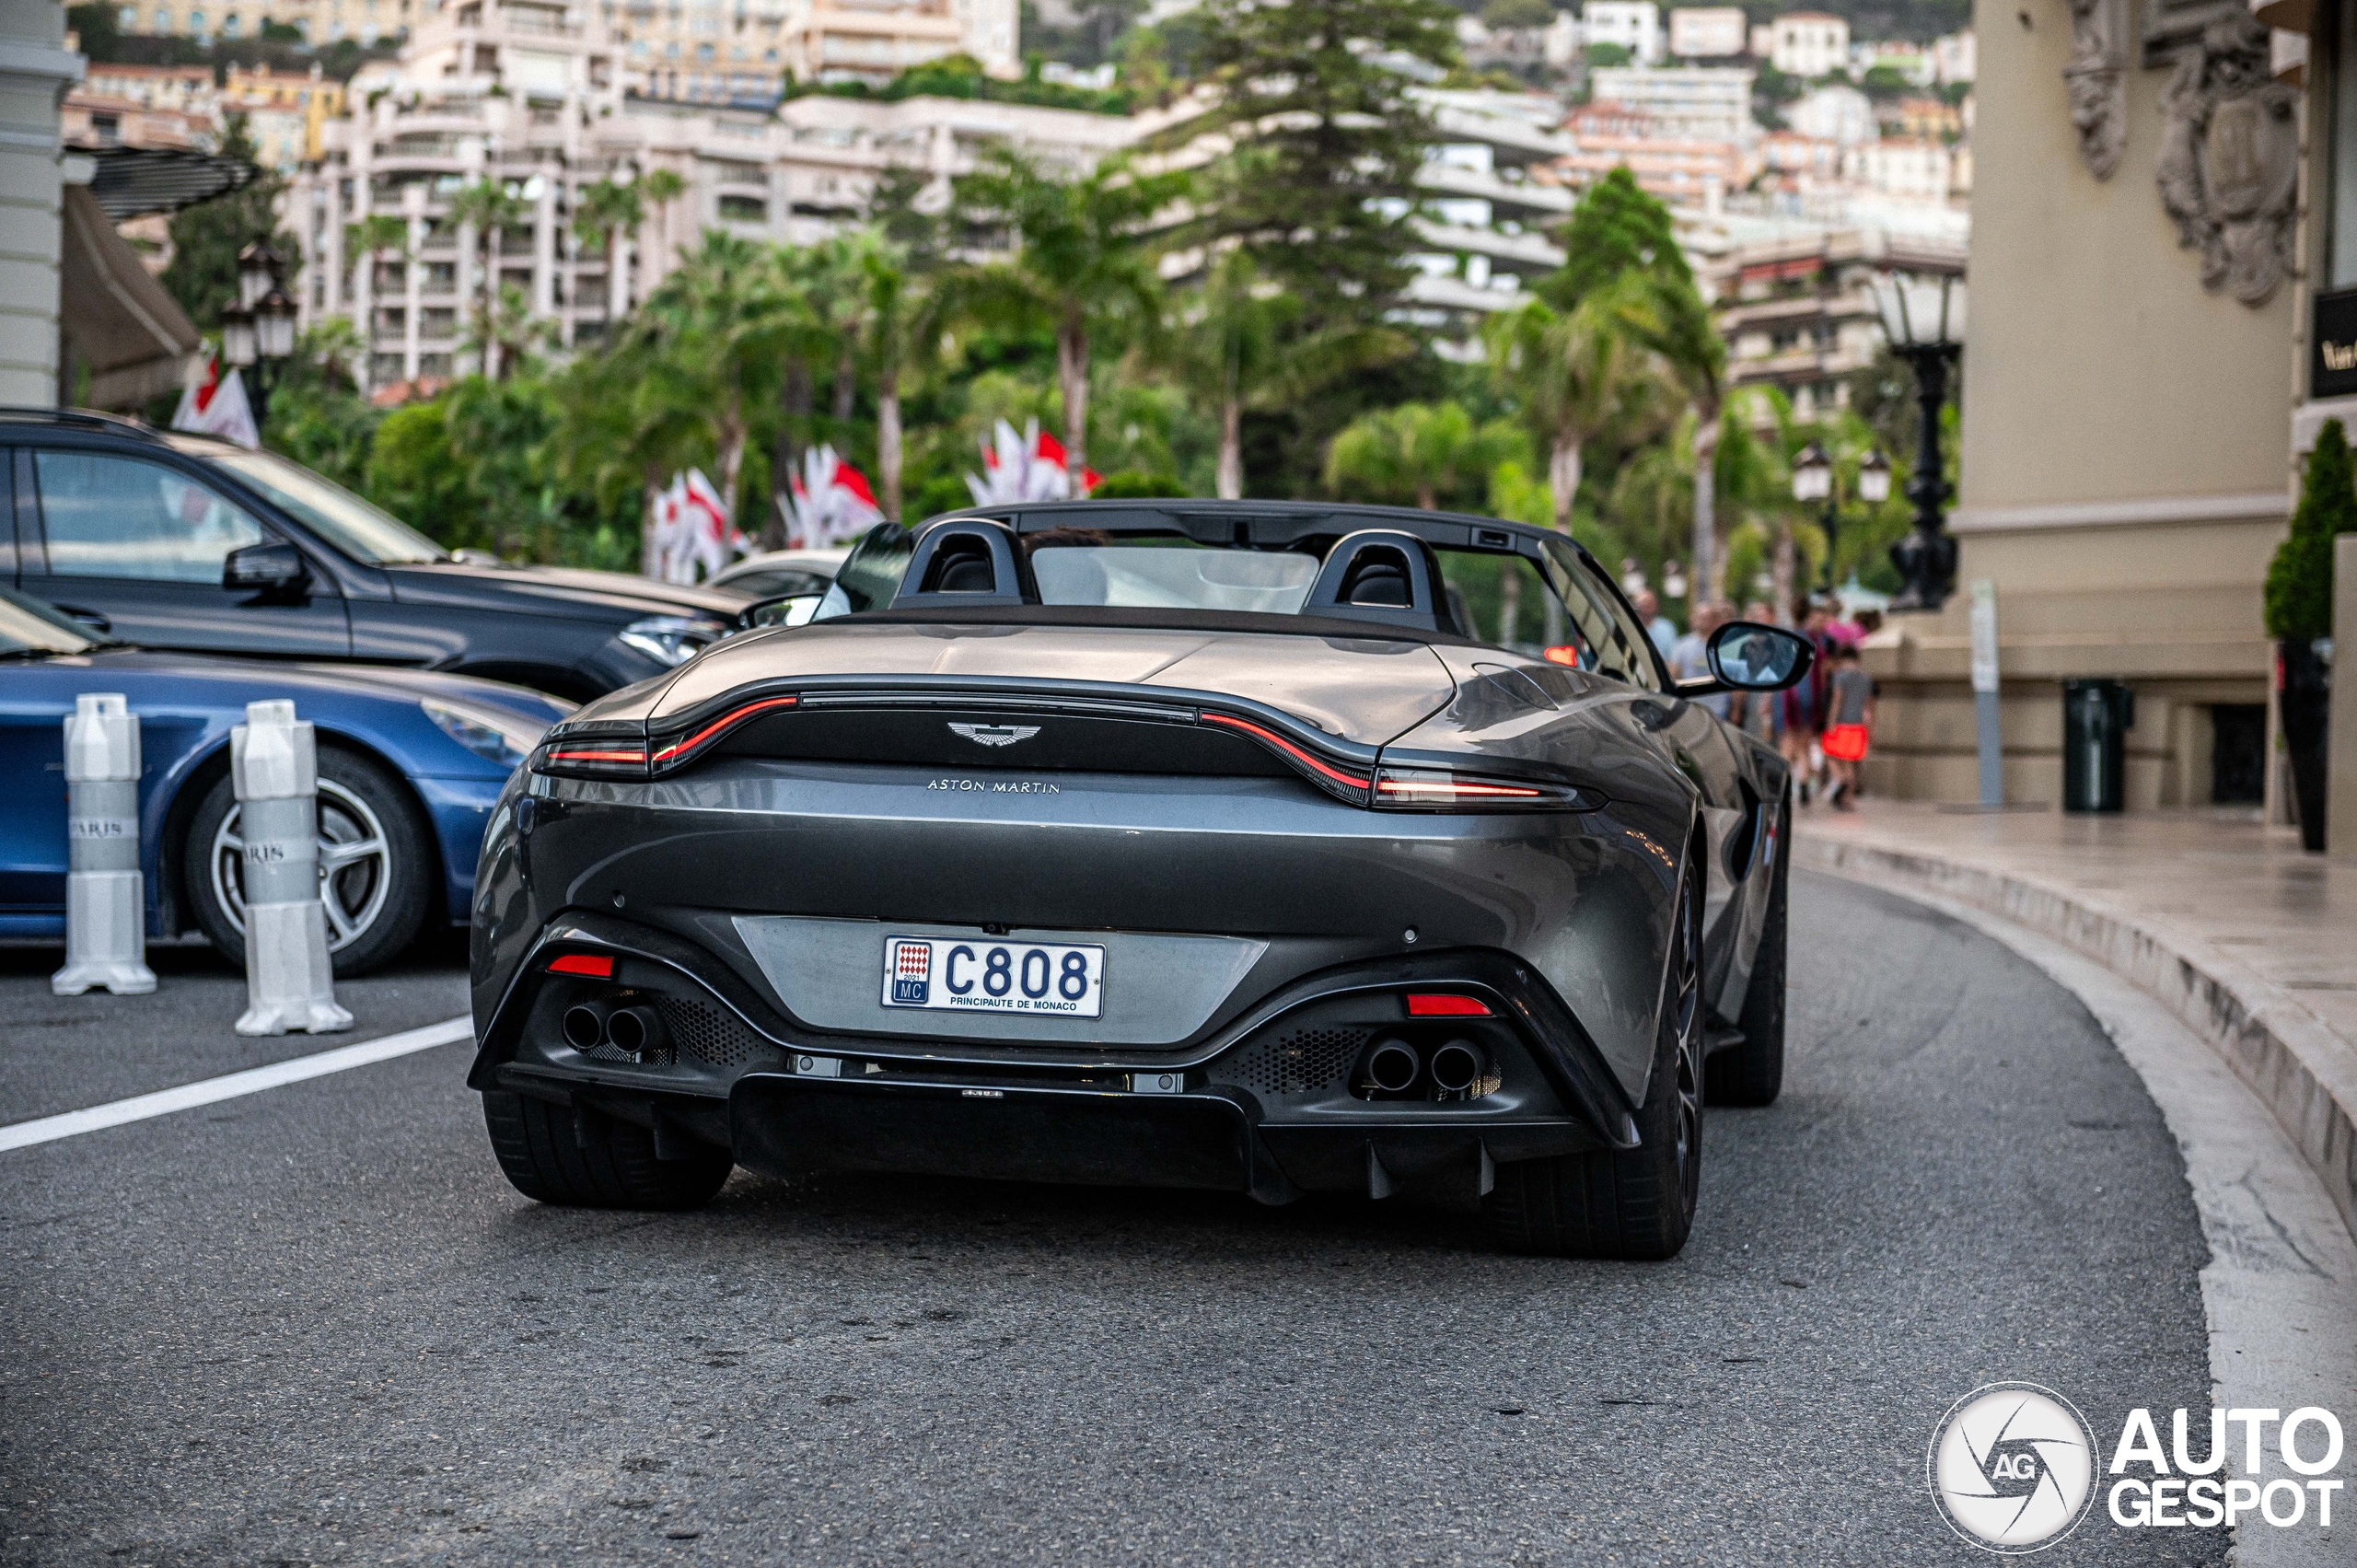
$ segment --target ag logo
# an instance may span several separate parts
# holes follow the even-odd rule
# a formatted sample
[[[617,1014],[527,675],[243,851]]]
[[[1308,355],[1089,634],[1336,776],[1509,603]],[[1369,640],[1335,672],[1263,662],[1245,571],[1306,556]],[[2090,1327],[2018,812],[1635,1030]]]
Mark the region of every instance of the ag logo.
[[[1039,732],[1039,726],[996,726],[958,723],[951,723],[946,726],[955,734],[985,747],[1004,747],[1031,738]]]
[[[2034,1383],[2000,1383],[1978,1388],[1952,1407],[1935,1430],[1927,1457],[1929,1487],[1945,1520],[1969,1542],[2005,1555],[2038,1551],[2067,1535],[2084,1517],[2094,1500],[2095,1440],[2085,1420],[2062,1396]]]

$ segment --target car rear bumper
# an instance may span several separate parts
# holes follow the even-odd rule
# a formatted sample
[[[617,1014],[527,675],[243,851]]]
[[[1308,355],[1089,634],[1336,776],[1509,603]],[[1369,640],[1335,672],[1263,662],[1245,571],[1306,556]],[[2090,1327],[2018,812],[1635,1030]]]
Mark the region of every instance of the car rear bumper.
[[[1562,1121],[1471,1130],[1446,1125],[1306,1127],[1270,1124],[1247,1096],[1230,1092],[1143,1094],[1109,1090],[981,1086],[958,1081],[875,1083],[757,1072],[737,1079],[728,1100],[728,1128],[733,1156],[749,1168],[784,1177],[816,1170],[891,1172],[1092,1185],[1132,1185],[1246,1192],[1264,1202],[1283,1202],[1312,1190],[1387,1195],[1399,1187],[1485,1192],[1496,1163],[1596,1147],[1598,1141]]]

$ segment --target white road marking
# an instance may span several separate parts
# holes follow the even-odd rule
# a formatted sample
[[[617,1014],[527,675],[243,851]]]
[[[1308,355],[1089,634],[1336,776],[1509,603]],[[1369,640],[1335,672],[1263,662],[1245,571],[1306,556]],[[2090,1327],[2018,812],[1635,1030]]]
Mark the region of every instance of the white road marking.
[[[236,1098],[402,1056],[472,1037],[471,1017],[464,1016],[395,1034],[83,1109],[0,1127],[0,1152],[45,1143]]]

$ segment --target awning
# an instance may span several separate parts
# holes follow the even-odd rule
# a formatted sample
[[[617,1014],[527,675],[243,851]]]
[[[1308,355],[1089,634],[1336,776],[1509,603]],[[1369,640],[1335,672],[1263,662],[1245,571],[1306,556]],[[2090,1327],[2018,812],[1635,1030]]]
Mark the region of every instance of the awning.
[[[179,389],[200,336],[182,310],[145,266],[136,251],[117,233],[100,201],[87,186],[64,186],[59,326],[61,362],[67,395],[99,409],[135,409],[156,396]],[[85,369],[90,377],[87,391],[73,390]]]
[[[68,150],[93,160],[95,172],[87,187],[110,220],[116,223],[150,213],[169,213],[238,190],[251,182],[261,171],[248,160],[186,149],[75,146]]]

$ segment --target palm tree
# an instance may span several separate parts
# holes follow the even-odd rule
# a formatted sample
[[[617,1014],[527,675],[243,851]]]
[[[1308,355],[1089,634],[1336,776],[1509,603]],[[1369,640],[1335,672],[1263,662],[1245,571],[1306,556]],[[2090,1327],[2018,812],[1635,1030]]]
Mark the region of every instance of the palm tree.
[[[801,324],[799,303],[785,285],[772,252],[764,245],[714,229],[706,231],[701,247],[686,256],[639,311],[621,352],[642,354],[679,402],[695,412],[708,433],[717,472],[714,477],[728,516],[735,517],[750,407],[769,396],[787,343]]]
[[[1688,279],[1649,275],[1643,280],[1643,295],[1625,314],[1639,341],[1658,355],[1697,414],[1693,446],[1693,597],[1713,599],[1724,598],[1724,558],[1719,549],[1714,513],[1715,463],[1726,389],[1727,352],[1708,306]]]
[[[1161,290],[1146,225],[1192,187],[1185,173],[1139,174],[1124,157],[1109,158],[1078,179],[1060,179],[1020,152],[1000,145],[986,152],[980,169],[955,181],[955,199],[967,220],[998,232],[1014,251],[1007,261],[965,269],[954,280],[963,312],[1020,329],[1046,329],[1054,334],[1062,405],[1067,472],[1078,494],[1085,463],[1092,340],[1123,326],[1147,340],[1157,334],[1162,316]]]
[[[1339,376],[1405,356],[1413,347],[1403,334],[1386,327],[1355,324],[1301,335],[1291,331],[1302,315],[1302,303],[1268,281],[1248,252],[1237,248],[1221,256],[1183,313],[1171,366],[1199,404],[1218,410],[1220,440],[1215,477],[1216,493],[1221,499],[1239,499],[1243,494],[1241,417],[1246,411],[1292,406]]]
[[[1527,445],[1509,421],[1493,421],[1477,428],[1463,405],[1450,401],[1434,405],[1409,403],[1363,415],[1338,434],[1329,447],[1324,479],[1331,489],[1365,491],[1379,499],[1411,499],[1422,509],[1437,510],[1440,496],[1476,478],[1485,479],[1500,463],[1515,458]]]
[[[526,213],[525,203],[496,179],[485,178],[458,192],[451,199],[449,215],[455,223],[473,226],[481,251],[482,292],[476,337],[483,351],[482,372],[493,380],[503,379],[506,371],[500,354],[502,344],[495,321],[500,301],[499,236],[501,229],[517,225]]]
[[[1610,292],[1583,300],[1568,311],[1560,311],[1538,298],[1492,319],[1484,331],[1491,361],[1502,381],[1518,395],[1530,424],[1550,445],[1549,482],[1553,494],[1554,526],[1568,532],[1581,477],[1584,447],[1618,414],[1637,368],[1621,296]]]
[[[652,222],[657,229],[657,242],[651,246],[642,241],[639,250],[647,259],[648,277],[641,296],[651,293],[660,273],[671,264],[674,250],[669,218],[670,206],[687,191],[686,180],[676,171],[660,168],[642,175],[635,183],[642,198],[642,222]]]
[[[607,330],[610,335],[627,309],[628,298],[625,250],[625,237],[641,227],[646,215],[639,183],[601,180],[581,188],[575,209],[574,226],[583,247],[605,255],[608,285]]]
[[[888,521],[900,520],[903,459],[900,394],[903,375],[932,359],[941,337],[946,296],[911,265],[904,251],[879,239],[860,253],[867,287],[866,310],[868,356],[876,379],[877,415],[877,453],[880,506]]]
[[[397,252],[407,258],[410,227],[407,220],[392,214],[371,214],[346,226],[343,240],[346,256],[358,258],[356,296],[367,334],[373,335],[375,325],[375,273],[387,252]]]
[[[691,462],[708,436],[691,388],[672,366],[646,354],[641,345],[614,342],[599,353],[584,354],[560,372],[551,386],[558,418],[550,445],[559,480],[574,490],[592,493],[604,512],[636,490],[642,505],[641,572],[652,577],[658,570],[655,536],[658,504],[670,476]]]

